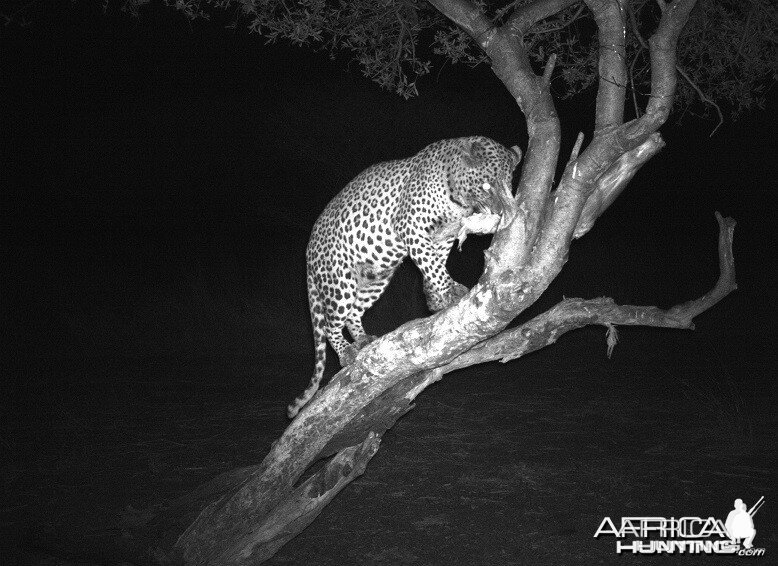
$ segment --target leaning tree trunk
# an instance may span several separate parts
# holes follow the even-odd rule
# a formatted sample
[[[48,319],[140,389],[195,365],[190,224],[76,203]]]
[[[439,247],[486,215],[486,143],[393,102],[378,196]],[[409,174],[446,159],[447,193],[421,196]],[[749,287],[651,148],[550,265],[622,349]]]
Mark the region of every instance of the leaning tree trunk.
[[[550,57],[541,76],[534,74],[521,39],[533,24],[579,1],[575,0],[541,0],[519,7],[508,21],[497,28],[468,0],[430,0],[433,5],[473,37],[492,60],[492,68],[516,100],[528,123],[529,143],[516,196],[509,205],[486,256],[485,270],[477,285],[457,303],[430,317],[407,323],[362,349],[352,365],[341,370],[292,421],[261,464],[224,474],[177,503],[154,524],[156,552],[161,560],[195,565],[260,564],[305,528],[340,490],[361,473],[378,448],[383,433],[407,410],[418,393],[449,371],[488,360],[515,358],[554,342],[564,332],[590,323],[609,326],[609,348],[615,343],[615,324],[634,324],[692,329],[692,319],[735,288],[731,243],[734,221],[719,218],[721,278],[710,294],[664,312],[654,307],[617,306],[607,299],[591,300],[569,299],[518,328],[500,333],[517,315],[534,303],[560,271],[566,260],[571,240],[586,233],[639,169],[664,145],[657,131],[669,115],[676,84],[675,55],[677,39],[696,0],[657,0],[663,15],[650,44],[652,71],[651,95],[644,116],[624,124],[625,80],[625,0],[585,0],[595,16],[601,45],[595,133],[591,143],[581,152],[583,137],[579,137],[555,192],[551,190],[560,144],[560,126],[548,87],[556,58]],[[296,485],[312,462],[335,455],[310,478]]]

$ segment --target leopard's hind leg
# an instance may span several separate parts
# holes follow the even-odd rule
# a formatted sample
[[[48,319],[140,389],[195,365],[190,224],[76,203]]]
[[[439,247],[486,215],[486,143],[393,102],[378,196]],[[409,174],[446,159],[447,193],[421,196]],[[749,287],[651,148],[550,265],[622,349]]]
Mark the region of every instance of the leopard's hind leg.
[[[341,365],[345,366],[353,363],[357,353],[366,345],[373,341],[375,337],[365,333],[362,323],[362,316],[377,300],[384,292],[396,268],[376,269],[369,263],[358,263],[352,271],[356,282],[356,296],[346,321],[346,325],[354,341],[347,349],[341,359]]]

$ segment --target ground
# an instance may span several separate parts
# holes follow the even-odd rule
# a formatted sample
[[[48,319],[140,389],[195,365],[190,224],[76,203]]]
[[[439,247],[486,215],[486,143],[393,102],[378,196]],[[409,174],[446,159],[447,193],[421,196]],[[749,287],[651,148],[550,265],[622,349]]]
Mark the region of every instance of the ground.
[[[767,367],[759,353],[766,337],[739,343],[734,324],[742,316],[760,317],[742,290],[699,319],[694,332],[626,328],[611,360],[606,359],[605,329],[589,328],[569,334],[554,346],[509,364],[492,363],[451,374],[419,397],[416,408],[389,431],[365,474],[345,490],[310,527],[279,552],[269,564],[345,565],[390,564],[548,564],[641,562],[640,557],[617,557],[613,537],[592,538],[604,516],[725,516],[736,496],[750,503],[764,494],[768,504],[758,518],[757,546],[774,549],[774,453],[771,436],[776,427]],[[81,263],[72,285],[88,294],[92,303],[115,306],[90,319],[98,322],[121,301],[135,300],[138,319],[113,320],[109,327],[134,331],[155,340],[159,347],[143,356],[140,344],[114,342],[102,355],[80,357],[74,329],[59,355],[24,356],[26,401],[4,423],[4,448],[13,456],[3,464],[3,539],[12,542],[21,565],[51,555],[95,564],[144,563],[122,529],[223,471],[259,462],[286,424],[284,407],[309,374],[307,328],[287,328],[294,340],[286,344],[257,320],[264,297],[242,278],[256,271],[234,257],[207,257],[223,246],[203,245],[199,262],[216,266],[198,280],[178,264],[169,270],[187,277],[189,289],[174,289],[153,278],[166,270],[155,264],[142,266],[116,244],[105,246],[123,261],[120,267],[99,254]],[[424,308],[418,276],[408,264],[375,311]],[[87,304],[71,304],[67,319],[79,329]],[[193,343],[223,339],[195,352],[180,338],[190,328]],[[156,318],[143,312],[161,312],[166,301],[175,314]],[[711,558],[672,557],[675,563],[701,563]],[[95,270],[103,271],[100,288],[89,287]],[[106,338],[105,330],[93,335],[81,326],[81,337]],[[732,359],[752,359],[750,366],[732,366]],[[234,330],[254,326],[241,341]],[[277,301],[282,304],[290,292],[280,291]],[[420,292],[416,298],[407,297],[407,288]],[[159,335],[165,328],[182,334]],[[716,238],[712,219],[708,236]]]

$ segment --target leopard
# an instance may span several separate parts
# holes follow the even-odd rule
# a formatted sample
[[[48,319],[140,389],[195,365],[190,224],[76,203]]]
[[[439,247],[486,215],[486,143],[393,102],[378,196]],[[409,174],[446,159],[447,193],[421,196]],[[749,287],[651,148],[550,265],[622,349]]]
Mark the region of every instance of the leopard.
[[[485,136],[471,136],[436,141],[409,158],[374,164],[359,174],[331,200],[314,224],[306,250],[308,298],[314,338],[315,368],[308,388],[287,407],[288,418],[294,418],[317,392],[325,369],[327,339],[337,354],[342,368],[350,365],[361,348],[374,339],[363,329],[362,316],[383,293],[399,265],[409,256],[421,272],[427,307],[433,312],[442,310],[466,294],[468,289],[451,278],[446,268],[446,262],[457,235],[455,230],[445,229],[476,213],[503,214],[507,200],[512,197],[512,176],[523,155],[517,146],[509,148]],[[351,336],[352,344],[345,338],[344,329]]]

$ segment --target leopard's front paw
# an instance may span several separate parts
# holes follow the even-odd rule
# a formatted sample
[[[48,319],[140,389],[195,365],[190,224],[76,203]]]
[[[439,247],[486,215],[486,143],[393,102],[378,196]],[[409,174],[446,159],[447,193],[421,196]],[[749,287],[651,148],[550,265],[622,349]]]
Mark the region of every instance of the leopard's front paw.
[[[452,305],[469,292],[469,289],[465,286],[452,280],[449,288],[445,294],[434,294],[427,297],[427,303],[428,307],[433,313],[444,309]]]
[[[439,294],[427,295],[427,304],[429,311],[436,312],[443,309],[447,306],[447,298],[442,295]]]
[[[341,356],[339,356],[341,366],[344,367],[351,365],[354,361],[359,351],[368,344],[375,340],[377,337],[370,335],[363,335],[354,342],[348,345]]]
[[[449,305],[453,304],[457,302],[469,292],[469,289],[465,286],[457,282],[453,282],[449,291]]]

